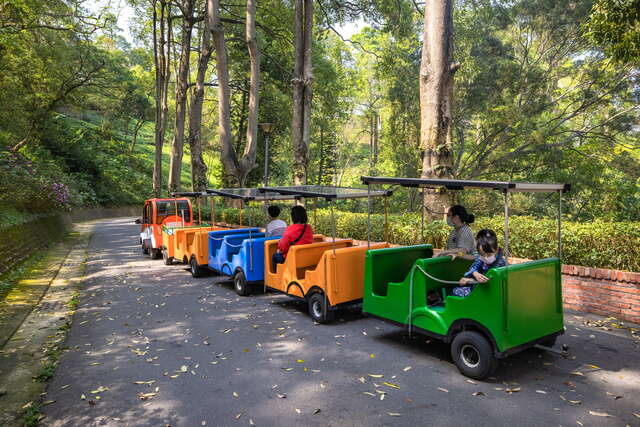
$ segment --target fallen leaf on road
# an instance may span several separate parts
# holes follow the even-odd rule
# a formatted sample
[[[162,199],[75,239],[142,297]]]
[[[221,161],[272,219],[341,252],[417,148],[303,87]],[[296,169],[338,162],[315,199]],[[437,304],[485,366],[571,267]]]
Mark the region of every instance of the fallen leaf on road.
[[[156,380],[151,380],[147,381],[135,381],[134,384],[140,385],[145,384],[150,385],[156,382]]]
[[[373,354],[370,354],[370,358],[375,358],[376,357],[375,354],[371,353]]]
[[[234,398],[238,398],[239,397],[238,393],[234,391],[233,394],[232,392]]]
[[[396,388],[396,389],[400,389],[400,386],[397,385],[392,383],[387,382],[383,382],[383,384],[389,387]]]
[[[589,414],[596,416],[603,417],[613,417],[613,416],[607,413],[603,412],[591,411],[590,409]]]
[[[403,372],[404,370],[405,372],[410,370],[413,368],[410,366],[406,366],[408,367],[403,368]]]
[[[235,417],[236,420],[240,419],[243,414],[244,413],[238,413]]]
[[[443,392],[448,393],[449,391],[449,390],[444,388],[438,387],[438,390]]]
[[[33,401],[31,401],[22,406],[22,409],[25,409],[31,407],[33,405]]]
[[[278,398],[282,398],[282,399],[287,397],[287,395],[285,394],[276,393],[276,395]]]
[[[99,386],[98,389],[94,390],[91,391],[92,394],[95,394],[103,392],[108,390],[109,389],[103,386]]]
[[[147,400],[156,396],[158,394],[154,392],[152,393],[139,393],[138,396],[141,400]]]
[[[254,421],[251,419],[249,419],[249,424],[253,426],[255,425]]]
[[[583,376],[585,375],[583,373],[578,371],[575,371],[570,373],[572,374],[570,375]]]
[[[574,388],[577,386],[573,383],[568,381],[566,381],[563,383],[569,387]]]
[[[542,390],[536,390],[536,393],[545,394],[547,394],[547,392]]]
[[[521,389],[520,387],[516,387],[514,388],[507,388],[505,391],[510,394],[521,391]]]
[[[640,414],[636,413],[633,413],[634,416],[638,418],[640,418]]]
[[[283,368],[281,369],[288,372],[293,370],[293,368],[289,368],[291,367],[287,368]]]
[[[375,397],[375,394],[370,392],[361,392],[366,395],[373,396]]]
[[[304,363],[304,359],[297,359],[296,362],[299,363]]]
[[[473,396],[485,396],[487,395],[483,392],[479,391],[480,392],[475,392],[474,391]]]
[[[297,408],[295,408],[295,410],[299,415],[301,412],[301,410]]]
[[[469,379],[466,379],[466,381],[472,384],[478,384],[474,381]]]
[[[389,412],[388,415],[390,416],[399,417],[403,416],[399,413]]]
[[[578,405],[582,403],[581,401],[577,400],[568,400],[570,403]]]
[[[383,378],[384,375],[380,374],[368,374],[369,377],[376,378]]]
[[[81,400],[86,400],[86,396],[83,394],[81,394]]]
[[[313,415],[315,415],[321,412],[321,409],[316,409],[313,411]]]
[[[43,402],[41,406],[44,406],[52,404],[56,402],[55,400],[47,400]]]
[[[364,384],[365,382],[365,378],[363,377],[359,377],[358,380],[362,383]]]

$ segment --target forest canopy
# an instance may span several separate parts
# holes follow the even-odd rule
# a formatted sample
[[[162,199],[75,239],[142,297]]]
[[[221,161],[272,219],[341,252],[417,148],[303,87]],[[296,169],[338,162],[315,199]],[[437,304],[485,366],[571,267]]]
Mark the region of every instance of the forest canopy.
[[[117,18],[123,11],[80,0],[9,0],[0,5],[0,91],[4,101],[0,107],[0,213],[5,221],[28,214],[52,212],[87,206],[136,204],[155,193],[166,194],[168,190],[236,185],[259,186],[264,182],[265,134],[259,123],[274,123],[269,146],[269,183],[289,186],[298,178],[312,184],[357,185],[363,174],[416,177],[422,173],[424,148],[420,143],[420,77],[425,3],[408,0],[341,1],[335,0],[221,2],[210,0],[130,0],[122,4],[133,17],[129,23]],[[638,1],[458,0],[452,2],[453,56],[457,64],[453,89],[451,147],[453,178],[572,183],[572,191],[566,195],[564,213],[570,220],[640,221],[640,71]],[[540,195],[513,197],[512,213],[545,217],[555,212],[555,199]],[[489,217],[500,212],[499,193],[472,193],[455,195],[473,211]],[[420,210],[417,193],[401,190],[392,199],[392,211]],[[346,37],[346,27],[356,31]]]

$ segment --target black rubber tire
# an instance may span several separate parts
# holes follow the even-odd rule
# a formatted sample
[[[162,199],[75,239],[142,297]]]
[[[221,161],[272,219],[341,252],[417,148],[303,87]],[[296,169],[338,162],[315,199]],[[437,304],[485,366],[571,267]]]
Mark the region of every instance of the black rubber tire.
[[[142,251],[143,255],[149,255],[149,250],[148,248],[142,247]]]
[[[323,324],[325,323],[329,323],[334,320],[334,315],[333,311],[325,308],[325,295],[319,292],[316,292],[308,298],[309,315],[315,322]]]
[[[174,263],[174,261],[172,257],[169,257],[166,250],[164,250],[162,251],[162,255],[163,263],[166,265],[173,265]]]
[[[243,271],[238,271],[233,277],[234,288],[237,294],[241,296],[247,296],[251,294],[252,287],[247,283],[245,276]]]
[[[197,264],[197,261],[195,257],[192,257],[189,263],[190,267],[190,271],[192,275],[192,277],[196,278],[200,278],[204,276],[206,274],[206,270]]]
[[[491,343],[480,333],[473,331],[463,331],[454,337],[451,347],[451,355],[454,362],[461,373],[466,376],[475,379],[481,380],[492,374],[497,365],[497,361],[495,357]]]
[[[160,249],[151,248],[149,251],[150,258],[153,260],[158,259],[161,257],[161,253]]]

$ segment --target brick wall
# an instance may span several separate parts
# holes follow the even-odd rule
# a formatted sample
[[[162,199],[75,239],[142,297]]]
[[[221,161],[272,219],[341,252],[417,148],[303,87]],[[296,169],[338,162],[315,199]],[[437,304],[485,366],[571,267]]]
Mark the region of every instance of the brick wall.
[[[563,296],[565,308],[593,313],[606,316],[612,316],[618,319],[640,324],[640,273],[629,272],[569,265],[563,265],[562,269],[563,277]]]
[[[129,216],[139,216],[139,207],[126,207],[122,208],[97,208],[77,210],[73,212],[54,215],[45,217],[23,224],[8,227],[0,228],[0,276],[19,264],[32,254],[47,247],[51,244],[60,241],[70,231],[72,223],[82,221],[108,217]]]

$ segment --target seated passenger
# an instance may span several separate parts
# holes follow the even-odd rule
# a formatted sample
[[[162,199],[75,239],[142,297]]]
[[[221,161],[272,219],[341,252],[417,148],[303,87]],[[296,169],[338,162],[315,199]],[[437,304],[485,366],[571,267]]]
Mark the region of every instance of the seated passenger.
[[[489,279],[485,275],[490,269],[504,266],[507,264],[505,259],[502,254],[502,250],[498,246],[496,233],[492,230],[488,229],[481,229],[476,236],[476,248],[479,254],[476,256],[475,260],[469,269],[460,280],[460,286],[453,289],[453,295],[465,297],[469,295],[473,286],[463,286],[475,281],[485,284]]]
[[[473,253],[475,249],[475,242],[472,229],[469,225],[473,223],[475,218],[474,214],[469,214],[463,205],[454,205],[447,211],[447,223],[452,229],[448,237],[445,250],[441,251],[438,256],[456,255],[465,258],[465,255],[469,255]],[[470,257],[469,259],[474,259]]]
[[[287,226],[286,222],[278,218],[281,211],[279,207],[274,205],[268,207],[267,211],[271,220],[265,227],[265,237],[282,236]]]
[[[290,246],[308,244],[313,243],[313,231],[310,225],[307,224],[308,220],[306,209],[302,206],[294,206],[291,210],[291,216],[292,224],[285,229],[284,233],[278,243],[278,247],[272,258],[273,271],[276,271],[276,265],[284,262]]]

